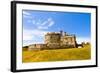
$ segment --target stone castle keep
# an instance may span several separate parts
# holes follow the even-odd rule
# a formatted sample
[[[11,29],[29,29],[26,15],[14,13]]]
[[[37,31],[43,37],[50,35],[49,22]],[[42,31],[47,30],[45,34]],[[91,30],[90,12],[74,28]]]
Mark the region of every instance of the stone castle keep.
[[[72,48],[76,47],[76,36],[74,35],[70,35],[65,32],[61,31],[59,32],[50,32],[45,35],[45,40],[43,44],[33,44],[28,46],[28,49],[31,50],[37,50],[40,49],[38,50],[47,49],[59,49],[66,48],[70,48],[74,47]]]

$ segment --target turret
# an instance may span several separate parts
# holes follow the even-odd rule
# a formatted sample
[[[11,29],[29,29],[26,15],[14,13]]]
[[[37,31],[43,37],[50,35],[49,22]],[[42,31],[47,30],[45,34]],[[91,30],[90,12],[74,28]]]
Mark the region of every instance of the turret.
[[[63,35],[63,31],[61,29],[60,34],[62,37]]]

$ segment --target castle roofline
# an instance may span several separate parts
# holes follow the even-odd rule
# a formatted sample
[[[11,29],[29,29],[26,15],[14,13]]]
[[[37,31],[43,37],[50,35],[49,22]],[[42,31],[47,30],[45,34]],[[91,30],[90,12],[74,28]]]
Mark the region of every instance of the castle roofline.
[[[60,33],[56,32],[50,32],[45,35],[60,35]]]

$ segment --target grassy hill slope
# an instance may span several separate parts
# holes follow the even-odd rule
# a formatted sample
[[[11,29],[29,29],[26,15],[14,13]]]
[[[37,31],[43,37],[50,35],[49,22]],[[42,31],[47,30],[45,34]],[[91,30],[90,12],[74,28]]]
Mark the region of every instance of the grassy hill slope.
[[[62,49],[48,50],[33,51],[23,51],[22,56],[23,57],[22,60],[24,63],[31,62],[39,62],[54,61],[58,61],[73,60],[84,60],[92,58],[91,57],[91,50],[90,45],[86,45],[82,48],[76,48]]]

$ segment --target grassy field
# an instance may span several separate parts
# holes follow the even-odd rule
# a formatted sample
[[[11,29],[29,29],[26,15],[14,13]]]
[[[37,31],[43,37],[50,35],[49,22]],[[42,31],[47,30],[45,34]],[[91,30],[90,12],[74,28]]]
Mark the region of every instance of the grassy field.
[[[73,60],[84,60],[91,59],[91,50],[90,45],[86,45],[82,48],[76,48],[62,49],[48,50],[33,51],[23,51],[22,56],[22,60],[24,63],[33,62],[39,62],[54,61],[58,61]]]

